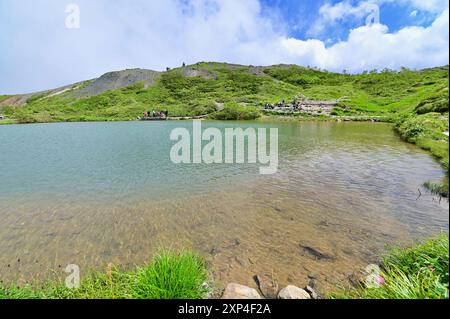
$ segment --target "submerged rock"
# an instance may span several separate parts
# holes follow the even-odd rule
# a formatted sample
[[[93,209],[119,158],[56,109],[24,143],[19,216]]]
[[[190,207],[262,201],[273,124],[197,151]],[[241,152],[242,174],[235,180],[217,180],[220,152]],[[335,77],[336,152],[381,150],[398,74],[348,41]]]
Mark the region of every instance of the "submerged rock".
[[[258,292],[254,289],[246,286],[235,283],[231,283],[229,284],[228,284],[222,296],[222,299],[262,299]]]
[[[247,268],[251,266],[251,263],[248,258],[242,258],[238,256],[237,256],[234,258],[237,263],[241,266]]]
[[[297,287],[292,285],[289,285],[281,290],[278,295],[279,300],[280,299],[311,299],[311,297],[309,293],[303,289]]]
[[[209,251],[210,255],[214,256],[218,254],[219,252],[220,254],[220,250],[214,247]]]
[[[333,261],[334,259],[334,257],[325,253],[323,253],[312,247],[305,245],[300,244],[300,247],[304,253],[305,253],[309,256],[319,261]]]
[[[320,299],[320,297],[312,287],[308,285],[305,289],[305,291],[307,291],[310,295],[312,299]]]
[[[276,299],[278,294],[279,288],[278,284],[274,281],[272,276],[268,274],[258,274],[253,277],[259,289],[263,296],[267,299]]]

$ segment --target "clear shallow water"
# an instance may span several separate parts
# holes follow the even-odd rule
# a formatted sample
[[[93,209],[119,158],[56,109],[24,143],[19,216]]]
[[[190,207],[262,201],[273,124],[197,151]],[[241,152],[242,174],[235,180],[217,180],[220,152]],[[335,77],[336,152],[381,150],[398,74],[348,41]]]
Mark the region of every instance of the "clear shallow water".
[[[356,269],[376,260],[386,244],[406,244],[415,239],[448,229],[448,203],[435,200],[424,193],[417,201],[418,189],[425,180],[439,180],[443,175],[442,169],[429,155],[396,137],[388,125],[365,123],[262,123],[203,122],[203,127],[279,127],[280,163],[277,175],[259,176],[259,165],[207,165],[203,164],[175,165],[169,159],[171,130],[176,127],[191,128],[192,122],[124,122],[120,123],[74,123],[9,126],[0,126],[0,277],[6,280],[29,280],[47,277],[55,270],[57,275],[69,263],[77,263],[84,269],[91,268],[102,269],[109,261],[126,267],[146,262],[159,247],[191,247],[203,254],[211,265],[214,277],[219,284],[234,281],[252,285],[252,274],[264,272],[272,274],[281,283],[305,284],[309,274],[314,273],[324,288],[343,280]],[[305,245],[333,257],[328,260],[316,260],[304,251]]]

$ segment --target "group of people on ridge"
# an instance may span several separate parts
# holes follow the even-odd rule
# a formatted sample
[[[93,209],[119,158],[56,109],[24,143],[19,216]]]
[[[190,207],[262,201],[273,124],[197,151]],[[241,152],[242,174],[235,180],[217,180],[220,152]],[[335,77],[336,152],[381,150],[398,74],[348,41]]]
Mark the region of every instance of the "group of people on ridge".
[[[295,100],[291,103],[293,104],[287,104],[285,100],[282,100],[282,101],[276,104],[272,104],[266,103],[264,107],[264,109],[268,110],[273,109],[278,109],[287,107],[292,108],[295,110],[302,110],[303,108],[300,102]]]
[[[165,111],[148,111],[144,112],[144,118],[151,118],[149,117],[158,118],[168,118],[168,114],[169,114],[168,110],[163,110]]]

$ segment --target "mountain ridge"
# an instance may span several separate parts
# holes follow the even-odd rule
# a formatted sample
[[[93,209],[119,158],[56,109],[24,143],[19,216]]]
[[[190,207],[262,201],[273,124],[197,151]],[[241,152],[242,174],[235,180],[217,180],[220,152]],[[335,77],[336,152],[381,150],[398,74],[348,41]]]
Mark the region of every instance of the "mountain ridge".
[[[293,67],[320,72],[332,74],[341,74],[343,73],[331,72],[314,68],[306,67],[293,64],[278,64],[267,66],[258,66],[211,62],[200,62],[195,64],[173,69],[169,69],[166,71],[158,71],[142,68],[134,68],[107,72],[95,78],[74,83],[51,89],[29,93],[0,95],[0,106],[13,105],[22,105],[26,104],[27,100],[38,95],[46,95],[49,97],[72,91],[70,95],[76,98],[90,97],[95,96],[110,90],[120,89],[143,81],[145,88],[151,87],[162,74],[176,70],[181,70],[183,75],[187,77],[192,77],[199,76],[205,78],[212,79],[216,78],[213,74],[207,71],[197,69],[196,66],[203,63],[210,64],[221,64],[229,68],[249,68],[250,73],[257,76],[265,76],[264,70],[272,68],[289,68]],[[448,67],[449,66],[437,66],[439,67],[428,68],[412,71],[413,72],[422,72],[430,70]],[[365,73],[351,74],[351,76],[357,76]]]
[[[174,116],[201,115],[210,113],[215,107],[215,103],[260,107],[267,103],[277,103],[282,100],[291,101],[295,99],[328,100],[337,100],[343,97],[347,97],[346,101],[337,106],[334,111],[338,115],[356,115],[361,114],[386,115],[406,111],[413,111],[419,105],[424,112],[448,110],[448,70],[448,66],[412,71],[404,68],[400,71],[384,70],[380,72],[371,71],[360,74],[347,74],[330,72],[318,69],[286,64],[267,66],[249,66],[234,64],[211,62],[200,62],[193,65],[172,69],[162,72],[139,68],[108,72],[97,78],[68,85],[58,88],[34,93],[4,96],[0,96],[0,109],[5,116],[19,122],[39,122],[101,120],[115,119],[120,120],[135,119],[145,111],[159,109],[168,109]]]

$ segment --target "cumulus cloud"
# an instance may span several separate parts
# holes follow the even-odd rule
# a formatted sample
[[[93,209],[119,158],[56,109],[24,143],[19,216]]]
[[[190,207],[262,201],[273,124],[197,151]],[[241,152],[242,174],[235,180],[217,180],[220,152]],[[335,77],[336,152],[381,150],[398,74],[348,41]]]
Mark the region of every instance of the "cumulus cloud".
[[[98,76],[105,72],[120,69],[138,67],[162,70],[166,67],[180,66],[182,62],[191,63],[207,60],[225,61],[256,64],[262,61],[252,57],[259,52],[269,48],[277,38],[278,33],[274,29],[277,23],[262,16],[260,3],[256,0],[169,0],[159,1],[137,0],[132,1],[118,0],[114,1],[100,0],[95,1],[83,0],[73,1],[80,7],[81,29],[66,29],[65,24],[65,3],[51,0],[38,0],[31,2],[24,0],[2,0],[0,4],[0,37],[2,41],[2,49],[0,53],[0,93],[15,91],[23,92],[51,87]]]
[[[336,3],[335,4],[327,3],[319,7],[319,17],[309,31],[309,34],[315,36],[319,35],[326,31],[329,26],[347,19],[366,19],[367,24],[374,22],[379,24],[380,20],[379,4],[372,1],[360,1],[357,5],[353,5],[349,0]]]
[[[65,4],[51,0],[38,0],[31,2],[24,0],[1,0],[0,5],[0,37],[2,44],[0,55],[0,93],[15,93],[41,90],[95,77],[109,71],[135,67],[163,70],[167,66],[172,67],[179,66],[182,62],[215,61],[259,65],[286,63],[315,66],[337,71],[345,69],[356,72],[366,69],[398,68],[402,66],[417,68],[448,64],[448,9],[444,10],[430,27],[407,27],[391,34],[386,26],[378,24],[351,29],[347,39],[331,46],[317,39],[297,38],[288,36],[281,20],[263,14],[259,0],[172,0],[158,1],[136,0],[132,1],[82,0],[74,1],[80,6],[81,20],[81,29],[65,29]],[[339,19],[343,12],[340,8],[330,15],[330,19]],[[437,10],[441,1],[433,0],[428,10]],[[365,8],[361,3],[352,11],[355,16]]]
[[[309,31],[309,34],[316,36],[326,31],[328,27],[342,21],[351,19],[358,20],[369,18],[370,16],[375,23],[380,23],[380,9],[382,5],[394,3],[401,6],[406,6],[412,8],[411,17],[415,17],[421,11],[431,14],[440,14],[446,9],[448,9],[448,0],[431,0],[427,1],[417,0],[367,0],[359,1],[355,5],[353,1],[346,0],[335,3],[326,3],[319,8],[319,16],[317,20],[313,25]]]
[[[422,0],[396,0],[400,1],[400,3],[408,4],[415,8],[421,10],[435,13],[439,13],[446,9],[449,5],[448,0],[425,0],[427,1]],[[378,0],[381,4],[385,2],[394,2],[395,0]]]
[[[362,70],[381,69],[386,68],[397,69],[403,66],[413,68],[421,68],[447,64],[449,59],[448,44],[449,12],[447,8],[435,21],[430,27],[407,27],[391,34],[386,26],[379,24],[361,27],[351,30],[348,39],[327,48],[321,41],[313,40],[304,41],[290,38],[281,40],[282,44],[289,53],[289,60],[305,61],[319,67],[337,71],[345,69],[352,72],[358,72]]]
[[[328,3],[320,7],[319,12],[322,19],[333,22],[351,16],[359,17],[359,18],[363,17],[377,9],[377,4],[370,1],[363,1],[354,6],[348,1],[342,1],[344,2],[339,2],[333,5]]]
[[[335,3],[326,3],[320,7],[319,11],[321,18],[330,21],[336,21],[336,20],[351,16],[361,17],[373,10],[374,6],[378,6],[379,7],[385,4],[394,3],[400,5],[409,6],[415,9],[435,13],[440,13],[448,7],[448,0],[429,0],[425,1],[421,0],[365,0],[357,2],[355,6],[350,0],[346,0]]]

